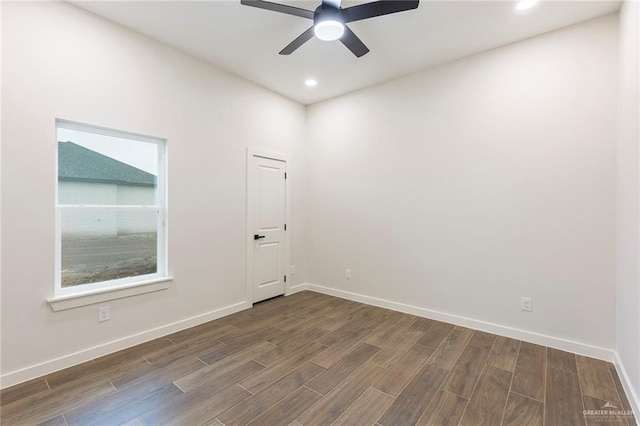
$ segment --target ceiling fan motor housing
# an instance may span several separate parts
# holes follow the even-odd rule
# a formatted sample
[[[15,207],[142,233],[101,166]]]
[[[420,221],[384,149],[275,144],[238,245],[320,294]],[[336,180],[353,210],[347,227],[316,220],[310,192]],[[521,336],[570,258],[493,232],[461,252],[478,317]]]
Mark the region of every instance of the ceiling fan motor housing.
[[[314,13],[314,33],[317,38],[327,41],[331,41],[341,39],[345,31],[344,19],[340,8],[326,2],[323,2],[323,4],[317,8]]]
[[[328,3],[323,3],[315,9],[314,16],[314,25],[326,20],[338,21],[344,24],[344,20],[342,16],[341,10]]]

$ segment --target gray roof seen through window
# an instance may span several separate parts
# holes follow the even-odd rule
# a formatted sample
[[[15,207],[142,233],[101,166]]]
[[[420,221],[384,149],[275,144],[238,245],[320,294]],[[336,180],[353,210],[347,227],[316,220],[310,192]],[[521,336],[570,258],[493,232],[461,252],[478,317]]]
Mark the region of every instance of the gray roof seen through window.
[[[58,181],[69,181],[103,183],[136,186],[156,186],[156,176],[152,174],[94,151],[71,142],[58,142]]]

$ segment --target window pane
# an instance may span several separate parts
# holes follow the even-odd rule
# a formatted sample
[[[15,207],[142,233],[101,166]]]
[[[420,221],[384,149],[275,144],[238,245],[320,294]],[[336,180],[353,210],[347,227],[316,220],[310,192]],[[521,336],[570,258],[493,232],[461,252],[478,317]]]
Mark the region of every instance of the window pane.
[[[61,254],[61,282],[63,288],[72,286],[156,273],[157,269],[157,244],[158,212],[88,211],[61,211],[61,237],[62,241]]]
[[[57,129],[58,144],[58,204],[105,205],[156,205],[158,201],[157,181],[158,167],[158,144],[61,128]]]

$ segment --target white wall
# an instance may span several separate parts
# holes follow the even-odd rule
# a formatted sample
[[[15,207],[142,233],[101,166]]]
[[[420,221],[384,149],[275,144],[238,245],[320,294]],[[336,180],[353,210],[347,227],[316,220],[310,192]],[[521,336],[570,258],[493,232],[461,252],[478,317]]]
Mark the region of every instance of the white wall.
[[[615,113],[618,15],[611,15],[424,71],[392,82],[311,106],[308,110],[309,176],[309,279],[312,284],[367,296],[503,326],[503,332],[513,328],[577,343],[611,350],[615,348]],[[533,313],[520,311],[520,296],[533,297]],[[353,279],[345,280],[345,268],[352,269]]]
[[[640,191],[639,156],[640,130],[639,126],[640,114],[639,96],[640,74],[639,60],[640,56],[640,5],[636,2],[626,1],[620,10],[620,58],[618,120],[617,233],[617,350],[620,364],[630,386],[627,393],[635,400],[636,413],[640,412],[640,324],[640,253],[639,246],[640,230],[639,226],[640,214],[639,203]]]
[[[0,170],[0,309],[2,305],[2,265],[2,250],[1,246],[2,234],[2,206],[3,202],[1,197],[2,191],[2,174]],[[2,117],[3,103],[0,97],[0,166],[2,163],[2,151],[1,147],[2,141],[2,123],[3,119]],[[1,370],[2,358],[2,316],[0,313],[0,368]],[[0,54],[0,88],[3,83],[2,72],[2,55]],[[0,1],[0,22],[2,22],[3,16],[3,2]],[[3,37],[1,29],[0,32],[0,52],[3,44]]]
[[[292,158],[291,181],[293,193],[292,222],[292,259],[298,269],[293,284],[305,281],[306,262],[300,229],[304,228],[303,185],[302,181],[305,114],[305,107],[223,72],[119,26],[64,3],[3,3],[2,26],[2,229],[2,361],[3,387],[26,377],[16,370],[36,366],[29,374],[46,372],[104,350],[100,345],[116,341],[109,350],[161,332],[158,328],[246,301],[245,270],[246,230],[246,146],[251,146],[289,154]],[[168,139],[169,215],[169,270],[176,280],[169,290],[111,301],[111,321],[98,324],[96,305],[54,313],[44,300],[54,294],[54,193],[56,182],[56,117]],[[37,366],[60,357],[64,359]]]

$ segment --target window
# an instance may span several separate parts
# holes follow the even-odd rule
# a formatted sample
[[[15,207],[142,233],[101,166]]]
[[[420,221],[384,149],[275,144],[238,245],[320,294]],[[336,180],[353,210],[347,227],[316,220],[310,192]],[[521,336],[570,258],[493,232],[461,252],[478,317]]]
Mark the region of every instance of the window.
[[[165,168],[165,140],[58,120],[56,124],[57,138],[56,269],[56,297],[117,288],[166,277],[166,247]]]

